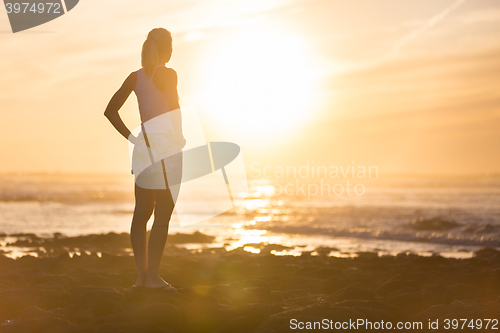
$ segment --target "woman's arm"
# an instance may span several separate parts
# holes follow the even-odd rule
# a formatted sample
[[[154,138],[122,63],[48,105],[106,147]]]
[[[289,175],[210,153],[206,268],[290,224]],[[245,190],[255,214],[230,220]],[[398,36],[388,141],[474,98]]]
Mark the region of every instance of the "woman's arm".
[[[122,85],[119,89],[113,96],[107,106],[104,114],[120,134],[129,140],[136,137],[130,136],[131,132],[130,131],[123,122],[118,112],[134,89],[136,83],[137,77],[137,72],[132,72],[126,79]]]

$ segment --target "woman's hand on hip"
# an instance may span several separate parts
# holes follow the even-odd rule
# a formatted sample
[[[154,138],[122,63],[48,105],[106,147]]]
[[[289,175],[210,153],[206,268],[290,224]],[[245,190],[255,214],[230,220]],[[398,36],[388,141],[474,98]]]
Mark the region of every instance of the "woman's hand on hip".
[[[131,133],[128,137],[128,139],[131,143],[135,145],[137,143],[138,139],[138,137],[137,137],[132,134]]]
[[[180,148],[184,148],[186,145],[186,138],[185,140],[184,136],[182,136],[178,138],[177,141],[179,144]]]

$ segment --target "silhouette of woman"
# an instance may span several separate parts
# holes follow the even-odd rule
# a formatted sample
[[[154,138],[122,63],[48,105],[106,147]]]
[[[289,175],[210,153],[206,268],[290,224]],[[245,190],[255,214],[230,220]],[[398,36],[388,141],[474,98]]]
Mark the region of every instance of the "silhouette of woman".
[[[130,74],[119,89],[110,100],[104,114],[119,133],[134,144],[143,136],[149,146],[144,124],[153,122],[157,119],[166,119],[162,116],[173,109],[178,111],[170,113],[169,123],[155,122],[155,132],[164,132],[163,140],[148,140],[158,146],[154,149],[168,149],[157,145],[174,146],[180,151],[187,144],[182,133],[182,127],[179,109],[179,100],[177,90],[177,73],[172,69],[164,66],[170,60],[172,52],[172,39],[171,34],[168,30],[161,28],[156,28],[150,31],[142,47],[141,60],[142,68]],[[162,186],[144,188],[138,185],[136,174],[135,193],[135,207],[130,231],[131,242],[138,271],[135,288],[142,288],[150,290],[177,290],[159,276],[159,268],[167,237],[170,219],[174,208],[175,202],[169,189],[165,172],[182,164],[169,165],[162,161],[153,165],[149,173],[153,174],[159,165]],[[133,135],[123,122],[118,112],[133,90],[137,96],[142,130],[138,138]],[[146,239],[146,225],[154,210],[154,220],[150,235],[148,245]],[[138,144],[134,148],[134,155]]]

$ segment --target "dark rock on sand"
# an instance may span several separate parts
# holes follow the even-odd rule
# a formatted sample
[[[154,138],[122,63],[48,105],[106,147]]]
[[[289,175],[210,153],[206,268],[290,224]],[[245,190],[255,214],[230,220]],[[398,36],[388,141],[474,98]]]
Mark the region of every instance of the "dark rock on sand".
[[[492,259],[499,259],[500,257],[500,251],[492,248],[485,248],[475,252],[475,257],[477,258]]]
[[[374,300],[376,296],[374,291],[365,288],[360,285],[351,285],[351,286],[341,290],[338,293],[335,297],[336,302],[341,302],[347,300]]]
[[[421,288],[421,284],[413,280],[401,280],[395,279],[397,280],[391,280],[386,282],[377,289],[378,293],[384,296],[386,296],[389,294],[393,294],[397,292],[402,289],[405,289],[410,288],[413,290],[417,291]]]
[[[20,321],[16,324],[2,326],[2,333],[17,333],[21,332],[26,333],[51,332],[55,333],[62,332],[60,333],[71,331],[71,328],[75,326],[69,321],[59,317],[55,316],[49,315]]]
[[[334,277],[333,277],[326,279],[323,283],[323,287],[321,292],[324,293],[331,294],[336,293],[347,286],[347,284],[349,284],[348,280],[340,278]]]
[[[52,309],[58,307],[68,306],[70,294],[62,291],[29,288],[25,289],[16,289],[0,290],[0,320],[5,320],[15,318],[20,316],[23,309],[29,306],[36,306],[45,309]]]
[[[443,304],[447,304],[451,303],[452,299],[452,294],[447,286],[440,284],[437,284],[429,286],[420,292],[425,303],[425,307],[429,307],[434,305]]]
[[[177,288],[177,292],[144,291],[131,287],[135,280],[135,260],[123,248],[126,236],[116,234],[105,237],[90,237],[72,238],[82,255],[69,256],[68,248],[56,245],[67,238],[60,236],[57,240],[46,243],[53,249],[52,255],[42,258],[27,256],[13,260],[0,255],[0,312],[0,332],[78,332],[83,333],[96,332],[236,332],[289,332],[292,317],[302,321],[320,321],[326,318],[334,322],[362,319],[373,321],[396,321],[418,320],[425,323],[429,320],[449,318],[493,318],[500,313],[500,269],[498,251],[490,249],[479,251],[473,259],[448,259],[437,256],[426,258],[407,253],[392,257],[380,257],[370,254],[344,259],[325,256],[274,256],[268,253],[252,254],[241,249],[230,252],[220,250],[196,252],[173,246],[167,246],[159,273]],[[102,253],[102,257],[95,255],[97,251]],[[85,249],[94,254],[85,254]]]
[[[216,333],[226,333],[243,332],[247,332],[257,326],[256,322],[250,318],[246,316],[238,316],[240,317],[233,318],[229,320],[220,327],[213,332]]]
[[[393,305],[406,311],[411,314],[413,314],[422,311],[424,308],[424,302],[423,297],[419,293],[413,292],[408,292],[391,297],[387,300],[389,304]]]

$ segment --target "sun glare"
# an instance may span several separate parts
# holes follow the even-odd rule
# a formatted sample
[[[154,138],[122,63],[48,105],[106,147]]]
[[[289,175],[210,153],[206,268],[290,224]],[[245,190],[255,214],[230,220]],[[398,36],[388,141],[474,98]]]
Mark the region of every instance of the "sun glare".
[[[301,124],[311,114],[314,101],[314,78],[313,61],[308,55],[308,50],[301,39],[292,35],[276,34],[265,32],[252,32],[235,36],[226,40],[213,50],[210,60],[201,99],[218,123],[223,125],[228,131],[250,133],[269,134],[292,129]]]

